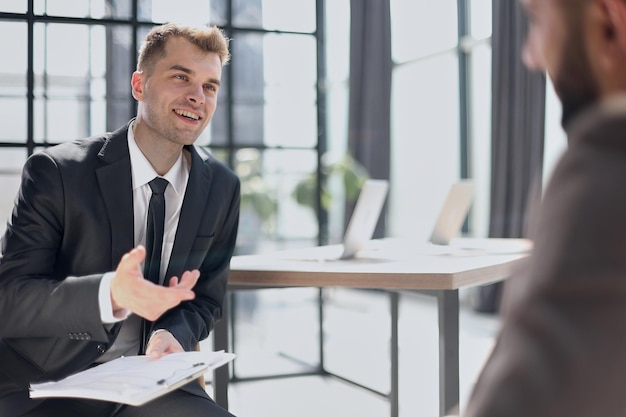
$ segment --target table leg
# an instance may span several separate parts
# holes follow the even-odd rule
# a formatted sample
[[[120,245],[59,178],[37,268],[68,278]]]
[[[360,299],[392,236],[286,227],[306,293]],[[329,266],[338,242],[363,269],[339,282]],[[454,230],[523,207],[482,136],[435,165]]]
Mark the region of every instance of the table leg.
[[[399,302],[400,294],[394,291],[390,293],[391,327],[391,387],[389,395],[390,407],[390,413],[391,417],[398,417],[399,413],[399,360],[398,337],[398,326]]]
[[[229,363],[218,368],[213,371],[213,398],[216,403],[225,409],[228,409],[228,386],[230,378]],[[213,345],[215,351],[223,350],[228,351],[229,308],[228,303],[229,294],[227,293],[224,299],[222,319],[216,322],[213,331]]]
[[[438,295],[439,339],[439,365],[440,403],[440,415],[444,416],[452,409],[458,406],[459,400],[459,299],[458,290],[441,290]]]
[[[323,376],[328,374],[325,368],[325,343],[324,320],[324,288],[320,287],[318,290],[318,322],[319,338],[318,336],[319,343],[318,347],[319,351],[319,362],[318,373]]]

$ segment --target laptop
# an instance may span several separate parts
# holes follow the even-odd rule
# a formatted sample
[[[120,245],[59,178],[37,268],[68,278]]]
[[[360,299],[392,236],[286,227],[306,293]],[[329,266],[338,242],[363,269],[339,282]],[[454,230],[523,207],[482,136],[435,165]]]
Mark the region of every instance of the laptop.
[[[462,180],[451,185],[450,189],[441,209],[428,241],[432,244],[439,245],[449,245],[452,239],[458,236],[471,206],[473,201],[475,188],[474,183],[470,180]]]
[[[307,256],[298,256],[296,260],[326,261],[353,259],[357,253],[372,237],[383,207],[388,192],[389,184],[387,180],[367,179],[362,186],[343,238],[342,245],[336,245],[339,247],[324,247],[324,253],[320,252],[319,255]],[[334,251],[335,248],[342,252]]]
[[[367,179],[361,190],[344,236],[343,241],[343,251],[339,259],[346,259],[353,258],[356,254],[364,245],[368,241],[372,238],[375,228],[381,214],[388,191],[388,180],[381,180]]]
[[[428,242],[424,245],[418,245],[418,252],[422,254],[435,254],[446,255],[453,254],[462,255],[485,254],[503,254],[526,253],[532,249],[532,242],[526,239],[497,239],[491,238],[487,240],[479,238],[473,238],[455,239],[459,234],[473,201],[474,195],[474,185],[471,180],[464,180],[452,185],[440,211]]]

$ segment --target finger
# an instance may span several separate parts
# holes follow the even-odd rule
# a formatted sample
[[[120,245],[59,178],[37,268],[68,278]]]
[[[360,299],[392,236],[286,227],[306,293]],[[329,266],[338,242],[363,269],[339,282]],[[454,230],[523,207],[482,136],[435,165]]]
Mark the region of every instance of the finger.
[[[146,283],[152,285],[144,285],[140,293],[135,300],[134,308],[129,309],[136,314],[148,320],[153,321],[157,320],[160,316],[168,310],[178,305],[184,301],[190,300],[195,298],[195,293],[189,289],[177,287],[168,287],[158,286],[151,283]]]
[[[191,300],[195,298],[195,294],[192,290],[178,286],[179,287],[162,287],[158,288],[158,293],[155,298],[159,299],[163,312],[175,306],[184,301]]]
[[[189,289],[178,286],[174,288],[170,288],[170,295],[172,300],[177,300],[178,302],[176,303],[184,301],[191,300],[195,298],[195,292]],[[164,288],[166,287],[161,287]]]
[[[133,249],[129,252],[124,255],[121,260],[116,271],[122,274],[127,274],[128,277],[135,277],[133,278],[143,277],[142,268],[142,264],[144,260],[146,255],[146,250],[142,247],[138,247]]]
[[[138,245],[138,246],[134,248],[126,254],[124,255],[123,259],[127,257],[127,261],[132,263],[139,264],[143,262],[145,258],[146,254],[146,249],[142,245]]]
[[[172,343],[173,344],[170,344],[168,348],[164,351],[162,356],[164,356],[173,353],[177,353],[184,352],[184,350],[177,342],[176,344]]]
[[[146,351],[146,355],[150,357],[150,359],[158,359],[163,356],[164,352],[163,351],[163,347],[162,343],[159,342],[159,339],[150,342]]]
[[[179,287],[183,287],[185,288],[192,289],[196,284],[199,278],[200,274],[201,273],[197,270],[192,270],[194,271],[185,271],[182,276],[179,282]]]
[[[138,246],[130,251],[123,255],[116,269],[115,274],[110,286],[112,306],[114,311],[123,308],[133,311],[133,298],[137,295],[132,295],[138,292],[137,285],[144,281],[141,269],[141,264],[145,258],[146,252],[144,246]]]
[[[169,333],[160,333],[155,337],[159,338],[161,349],[160,348],[159,358],[174,353],[185,352],[181,344],[175,339],[173,335]]]
[[[181,287],[189,289],[192,289],[196,284],[200,274],[198,270],[191,271],[185,271],[182,276],[180,280],[175,276],[170,279],[169,283],[169,287]]]

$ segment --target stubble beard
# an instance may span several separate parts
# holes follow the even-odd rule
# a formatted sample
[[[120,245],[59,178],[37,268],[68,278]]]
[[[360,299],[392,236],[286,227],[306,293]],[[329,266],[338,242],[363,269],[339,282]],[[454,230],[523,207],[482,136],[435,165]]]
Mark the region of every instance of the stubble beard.
[[[563,50],[563,58],[561,62],[560,74],[554,81],[555,89],[559,97],[562,104],[562,113],[561,124],[565,129],[577,115],[587,107],[597,102],[600,97],[600,90],[597,82],[593,74],[589,60],[589,56],[585,46],[584,37],[581,31],[570,28],[570,35],[566,44]]]
[[[192,145],[198,138],[202,132],[183,130],[176,126],[176,122],[167,117],[161,117],[158,112],[154,111],[150,106],[145,106],[145,118],[152,128],[153,131],[162,139],[169,142],[184,146],[185,145]]]

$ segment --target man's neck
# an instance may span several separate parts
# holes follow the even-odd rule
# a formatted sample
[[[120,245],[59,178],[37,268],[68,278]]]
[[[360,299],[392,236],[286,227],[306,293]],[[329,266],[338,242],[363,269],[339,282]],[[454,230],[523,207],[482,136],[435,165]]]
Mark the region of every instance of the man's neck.
[[[179,157],[183,149],[182,145],[177,144],[160,137],[160,135],[150,130],[142,123],[136,120],[133,126],[133,134],[136,142],[140,150],[148,160],[156,172],[160,175],[165,175],[172,167]]]

